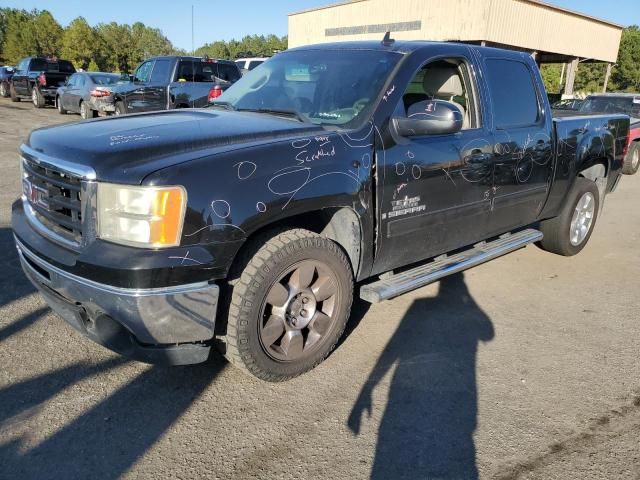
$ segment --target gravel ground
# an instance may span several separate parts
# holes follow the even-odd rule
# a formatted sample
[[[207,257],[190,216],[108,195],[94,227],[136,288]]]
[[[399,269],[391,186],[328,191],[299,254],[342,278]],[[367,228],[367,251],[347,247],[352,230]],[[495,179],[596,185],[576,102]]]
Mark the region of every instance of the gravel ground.
[[[29,104],[0,99],[0,243],[0,478],[106,479],[111,478],[328,478],[332,479],[395,478],[595,479],[640,478],[640,330],[638,323],[640,256],[640,175],[624,178],[617,192],[610,197],[589,246],[576,258],[561,258],[531,247],[378,306],[356,303],[348,335],[331,357],[311,373],[284,384],[266,384],[243,374],[216,357],[201,366],[163,368],[127,361],[79,336],[50,310],[21,274],[10,232],[10,205],[20,192],[17,147],[32,127],[79,120],[79,116],[61,116],[53,109],[36,110]]]

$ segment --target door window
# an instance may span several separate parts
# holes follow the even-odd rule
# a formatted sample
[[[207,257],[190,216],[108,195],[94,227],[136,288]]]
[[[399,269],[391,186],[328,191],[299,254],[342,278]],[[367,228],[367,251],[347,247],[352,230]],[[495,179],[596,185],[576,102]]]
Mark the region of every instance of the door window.
[[[137,69],[134,76],[134,82],[140,82],[145,83],[149,81],[153,67],[154,61],[147,61],[140,65]]]
[[[77,85],[78,75],[74,74],[68,79],[67,86],[69,87],[73,87]]]
[[[415,75],[403,95],[397,113],[406,115],[418,108],[424,102],[435,99],[448,101],[454,104],[463,113],[463,130],[467,129],[478,128],[479,124],[476,105],[467,65],[462,59],[445,59],[431,62],[423,66]]]
[[[151,82],[166,82],[169,77],[169,73],[171,66],[171,62],[168,60],[156,60],[151,77]]]
[[[540,119],[539,106],[536,91],[531,73],[526,64],[519,61],[493,58],[488,58],[485,63],[485,69],[494,112],[495,127],[500,130],[532,126],[537,124]]]

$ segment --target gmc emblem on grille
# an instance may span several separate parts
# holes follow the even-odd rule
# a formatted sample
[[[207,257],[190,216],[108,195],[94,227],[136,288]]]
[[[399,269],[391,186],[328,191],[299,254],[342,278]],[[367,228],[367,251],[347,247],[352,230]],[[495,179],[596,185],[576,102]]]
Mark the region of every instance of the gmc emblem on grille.
[[[32,204],[48,210],[49,206],[47,199],[48,195],[48,191],[47,190],[32,184],[28,179],[23,179],[23,193],[30,203]]]

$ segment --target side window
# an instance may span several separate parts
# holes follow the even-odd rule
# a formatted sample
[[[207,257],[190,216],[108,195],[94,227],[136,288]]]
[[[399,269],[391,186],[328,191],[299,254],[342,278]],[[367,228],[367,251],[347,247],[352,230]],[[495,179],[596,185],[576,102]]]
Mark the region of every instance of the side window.
[[[76,82],[76,86],[81,87],[83,87],[85,84],[85,77],[81,75],[79,77],[78,75]]]
[[[431,62],[423,66],[416,74],[405,91],[402,98],[402,107],[405,114],[409,114],[410,110],[415,110],[423,102],[435,99],[444,100],[455,104],[463,114],[463,130],[479,127],[479,123],[474,93],[471,82],[467,65],[463,60],[452,58]]]
[[[532,76],[526,64],[519,61],[503,59],[486,59],[485,64],[485,71],[493,107],[495,127],[499,129],[504,129],[531,126],[536,124],[540,118],[539,111],[539,105]]]
[[[151,72],[153,68],[154,60],[145,62],[138,67],[135,73],[134,81],[139,82],[148,82],[151,75]]]
[[[23,59],[20,63],[18,67],[18,69],[21,73],[25,73],[28,71],[29,59]]]
[[[263,61],[257,60],[255,61],[253,61],[249,62],[248,69],[248,70],[252,70],[258,66],[263,63]]]
[[[78,76],[75,74],[68,79],[67,86],[71,87],[76,86],[77,78]]]
[[[163,59],[161,60],[156,60],[153,69],[150,79],[151,82],[167,82],[169,75],[169,71],[171,67],[171,61]]]

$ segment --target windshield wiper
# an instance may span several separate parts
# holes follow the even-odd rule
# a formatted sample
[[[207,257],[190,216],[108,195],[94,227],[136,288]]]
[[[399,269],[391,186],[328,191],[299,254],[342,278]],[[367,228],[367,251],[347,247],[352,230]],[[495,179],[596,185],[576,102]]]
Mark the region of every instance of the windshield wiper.
[[[279,116],[284,116],[290,118],[296,119],[301,122],[305,122],[305,119],[297,112],[293,110],[282,109],[260,108],[241,108],[236,111],[241,111],[267,114]]]
[[[235,111],[236,109],[231,103],[224,101],[213,101],[208,103],[208,106],[219,107],[223,108],[227,110],[231,110]]]

